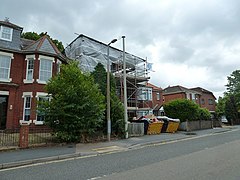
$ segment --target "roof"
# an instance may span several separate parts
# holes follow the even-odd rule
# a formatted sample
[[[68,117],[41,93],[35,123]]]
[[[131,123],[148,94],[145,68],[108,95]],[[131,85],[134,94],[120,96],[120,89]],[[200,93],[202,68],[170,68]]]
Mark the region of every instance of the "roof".
[[[14,24],[11,23],[7,20],[3,21],[0,21],[0,25],[2,25],[16,29],[20,30],[21,32],[23,29],[23,28]]]
[[[155,90],[162,90],[162,88],[160,87],[158,87],[150,83],[147,83],[146,85],[147,87],[151,87]]]
[[[171,86],[173,87],[170,86],[164,89],[163,92],[164,94],[168,94],[181,93],[191,92],[194,93],[199,94],[199,92],[192,90],[182,86],[176,85],[178,86]]]
[[[192,90],[197,91],[201,93],[210,94],[216,99],[216,98],[212,92],[203,88],[199,87],[194,87],[196,88],[189,88]]]
[[[26,52],[32,52],[45,53],[43,54],[47,53],[47,54],[60,57],[62,59],[66,59],[63,55],[58,49],[56,46],[47,35],[44,35],[44,36],[37,40],[38,41],[34,41],[23,39],[21,39],[23,44],[23,51]]]

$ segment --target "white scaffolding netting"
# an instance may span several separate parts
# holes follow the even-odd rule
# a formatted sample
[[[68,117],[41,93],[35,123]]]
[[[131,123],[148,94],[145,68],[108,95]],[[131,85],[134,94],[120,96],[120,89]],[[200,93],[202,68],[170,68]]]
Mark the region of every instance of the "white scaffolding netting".
[[[95,40],[86,36],[82,35],[79,36],[79,37],[74,40],[71,44],[66,47],[65,52],[66,56],[69,58],[74,59],[79,61],[79,65],[82,70],[88,72],[92,72],[97,64],[99,63],[103,64],[106,69],[107,67],[107,51],[108,45]],[[147,78],[146,62],[147,61],[143,59],[128,53],[125,53],[126,67],[127,75],[130,76],[137,78]],[[111,68],[112,72],[116,75],[117,75],[121,76],[122,72],[123,62],[123,53],[121,50],[111,47],[109,47],[109,56]]]

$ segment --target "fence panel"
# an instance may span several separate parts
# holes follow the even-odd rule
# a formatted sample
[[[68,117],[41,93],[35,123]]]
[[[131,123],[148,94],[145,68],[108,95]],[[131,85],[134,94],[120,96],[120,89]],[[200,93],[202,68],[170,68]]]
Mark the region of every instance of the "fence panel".
[[[0,147],[18,146],[19,144],[19,129],[13,129],[9,130],[0,130]]]

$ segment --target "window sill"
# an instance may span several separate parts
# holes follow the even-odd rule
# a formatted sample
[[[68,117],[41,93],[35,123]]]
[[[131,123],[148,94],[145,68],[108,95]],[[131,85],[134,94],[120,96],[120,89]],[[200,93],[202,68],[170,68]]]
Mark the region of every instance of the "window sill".
[[[37,82],[40,84],[47,84],[47,82],[46,81],[42,81],[38,79],[37,78]]]
[[[0,77],[0,81],[3,82],[12,82],[12,78],[6,79],[1,79]]]
[[[36,125],[44,125],[44,121],[41,121],[33,120],[33,123]]]
[[[23,80],[24,84],[29,84],[34,82],[34,79],[30,80],[27,80],[25,79]]]
[[[32,120],[27,121],[23,120],[21,120],[19,121],[20,125],[30,125],[32,122]]]

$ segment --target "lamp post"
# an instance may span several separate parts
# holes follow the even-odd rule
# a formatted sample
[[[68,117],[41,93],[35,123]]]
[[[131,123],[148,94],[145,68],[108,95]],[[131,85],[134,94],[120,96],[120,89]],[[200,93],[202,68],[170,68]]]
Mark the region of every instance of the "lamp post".
[[[123,71],[124,87],[124,113],[125,129],[125,137],[127,140],[128,136],[128,121],[127,106],[127,87],[126,83],[127,85],[126,80],[126,67],[125,52],[125,36],[122,36],[123,42],[123,67],[124,73]]]
[[[110,141],[111,131],[111,126],[110,111],[110,63],[109,52],[109,48],[111,44],[116,42],[117,40],[118,39],[114,39],[109,43],[107,45],[107,137],[108,141]]]

